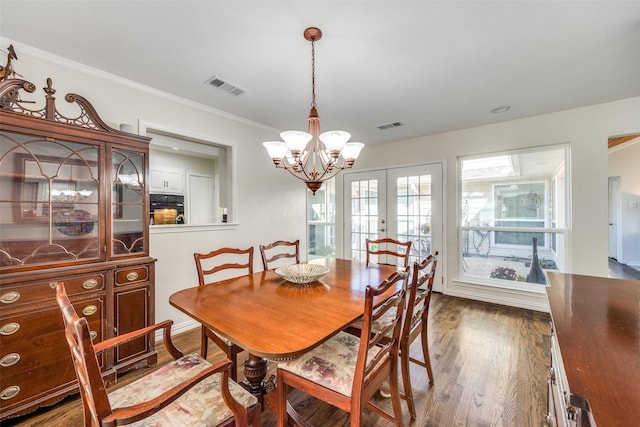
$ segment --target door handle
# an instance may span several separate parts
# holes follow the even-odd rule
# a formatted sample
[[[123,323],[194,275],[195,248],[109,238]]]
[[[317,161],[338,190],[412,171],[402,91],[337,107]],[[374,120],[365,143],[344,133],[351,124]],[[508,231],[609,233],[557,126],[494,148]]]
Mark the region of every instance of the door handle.
[[[382,228],[380,229],[378,230],[382,232],[386,231],[384,228]]]

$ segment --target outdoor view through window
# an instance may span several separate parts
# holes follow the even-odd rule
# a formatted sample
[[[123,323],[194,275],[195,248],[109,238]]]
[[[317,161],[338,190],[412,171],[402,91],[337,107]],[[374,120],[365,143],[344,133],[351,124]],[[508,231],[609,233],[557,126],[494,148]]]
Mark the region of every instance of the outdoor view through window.
[[[545,283],[542,270],[563,270],[565,263],[566,234],[567,228],[568,146],[562,145],[479,156],[459,158],[460,184],[459,200],[460,212],[460,240],[461,256],[460,275],[481,283],[507,285],[523,289]]]

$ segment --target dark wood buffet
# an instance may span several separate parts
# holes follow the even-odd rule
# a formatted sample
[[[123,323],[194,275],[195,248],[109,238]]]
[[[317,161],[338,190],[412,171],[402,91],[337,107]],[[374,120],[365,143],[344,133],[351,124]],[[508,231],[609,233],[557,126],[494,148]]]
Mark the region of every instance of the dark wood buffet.
[[[43,405],[50,405],[77,391],[75,374],[64,335],[63,320],[55,299],[55,283],[64,281],[72,303],[89,321],[92,337],[97,342],[149,325],[154,321],[154,259],[149,257],[147,216],[149,200],[147,187],[149,138],[118,131],[104,123],[87,100],[76,94],[65,95],[66,108],[77,113],[65,115],[56,105],[51,78],[46,82],[44,107],[37,108],[38,101],[25,102],[36,86],[22,79],[7,79],[0,82],[0,420],[27,413]],[[108,382],[116,373],[156,362],[154,336],[142,338],[99,356],[105,378]]]
[[[551,345],[551,372],[549,386],[550,425],[571,426],[640,426],[640,281],[614,279],[553,272],[548,272],[549,284],[547,290],[552,320]]]

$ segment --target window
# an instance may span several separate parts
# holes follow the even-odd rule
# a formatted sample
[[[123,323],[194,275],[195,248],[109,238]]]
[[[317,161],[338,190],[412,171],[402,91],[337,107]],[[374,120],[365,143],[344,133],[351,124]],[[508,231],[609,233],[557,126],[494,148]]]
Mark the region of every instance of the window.
[[[335,243],[335,218],[336,214],[335,195],[335,179],[330,179],[324,183],[320,189],[316,191],[315,196],[309,189],[307,192],[307,213],[308,245],[308,254],[314,256],[335,257],[336,246]]]
[[[532,265],[534,238],[536,242],[539,263],[543,269],[562,270],[565,264],[565,254],[567,226],[567,192],[568,145],[555,146],[509,152],[499,155],[492,154],[459,158],[459,170],[460,238],[461,256],[460,275],[476,282],[527,287],[527,277]]]

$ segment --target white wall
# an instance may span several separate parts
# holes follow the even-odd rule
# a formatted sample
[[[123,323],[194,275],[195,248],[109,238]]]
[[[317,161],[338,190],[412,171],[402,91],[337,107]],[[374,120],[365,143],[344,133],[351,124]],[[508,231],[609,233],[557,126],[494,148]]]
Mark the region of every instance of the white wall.
[[[238,164],[237,187],[238,224],[207,228],[182,228],[176,233],[170,229],[151,233],[150,253],[158,259],[156,270],[156,319],[172,318],[179,324],[189,319],[169,306],[168,299],[173,292],[197,284],[192,254],[222,246],[249,247],[279,239],[301,239],[301,252],[306,254],[305,187],[286,173],[274,169],[260,142],[274,137],[276,131],[244,120],[234,120],[224,113],[138,86],[134,83],[44,54],[14,41],[20,59],[15,64],[16,70],[39,87],[44,86],[47,77],[51,77],[61,105],[66,92],[76,92],[91,101],[104,120],[113,124],[147,122],[237,145]],[[545,294],[530,295],[470,284],[457,281],[459,256],[457,224],[456,159],[460,156],[568,142],[571,146],[571,179],[573,186],[570,205],[570,257],[566,271],[599,276],[607,276],[607,176],[607,140],[609,136],[640,132],[640,96],[620,101],[403,141],[365,147],[354,169],[370,169],[440,162],[444,164],[445,233],[441,261],[446,280],[444,291],[449,294],[544,310],[546,306]],[[0,40],[0,45],[8,45],[9,40]]]
[[[457,226],[457,156],[496,152],[506,150],[562,143],[570,143],[570,168],[572,187],[569,206],[571,234],[568,248],[569,258],[565,271],[581,274],[607,277],[608,273],[607,263],[608,255],[608,178],[607,141],[609,136],[627,134],[640,131],[640,96],[624,100],[457,131],[422,137],[395,143],[365,147],[357,163],[358,168],[372,169],[396,166],[441,162],[445,164],[445,232],[442,264],[445,269],[445,293],[542,310],[546,309],[546,298],[543,292],[531,295],[457,281],[460,249]],[[638,245],[637,233],[634,242]]]
[[[277,135],[275,131],[239,118],[234,120],[203,106],[175,97],[171,97],[108,74],[98,72],[12,41],[20,59],[14,63],[15,70],[38,87],[35,94],[23,98],[38,100],[38,108],[44,103],[44,94],[40,88],[46,86],[46,78],[51,76],[56,94],[58,108],[68,107],[65,113],[73,117],[78,113],[65,105],[64,95],[70,92],[79,94],[91,102],[103,120],[117,128],[120,123],[135,124],[139,121],[158,124],[187,133],[205,136],[209,139],[230,143],[236,146],[239,166],[237,173],[237,224],[228,224],[224,226],[200,227],[181,226],[178,233],[167,230],[152,230],[150,238],[150,255],[156,258],[156,320],[173,319],[180,330],[180,324],[189,321],[188,317],[169,305],[168,300],[171,294],[181,289],[198,285],[193,252],[207,252],[217,247],[228,246],[244,248],[268,243],[278,239],[301,240],[301,251],[306,254],[306,187],[283,170],[276,170],[261,143]],[[254,258],[255,268],[258,272],[262,268],[258,252]],[[0,40],[0,45],[5,46],[10,42],[6,40]]]
[[[637,138],[609,151],[608,176],[621,176],[621,197],[620,252],[617,257],[619,262],[630,265],[640,266],[640,149],[640,138]]]

